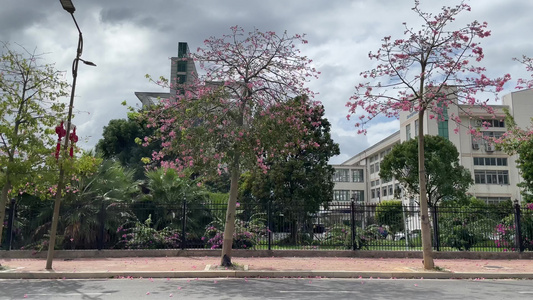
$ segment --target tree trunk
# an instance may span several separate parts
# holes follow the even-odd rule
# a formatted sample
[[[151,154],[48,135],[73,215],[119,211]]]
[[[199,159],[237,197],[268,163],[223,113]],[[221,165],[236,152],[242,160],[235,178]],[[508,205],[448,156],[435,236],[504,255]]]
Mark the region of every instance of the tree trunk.
[[[421,228],[423,252],[423,262],[425,270],[430,270],[434,268],[434,263],[432,255],[431,230],[428,209],[428,200],[426,186],[426,178],[424,144],[424,130],[423,132],[424,115],[425,109],[420,109],[418,116],[419,116],[418,125],[418,154],[419,176],[419,182],[420,212]]]
[[[59,217],[61,200],[62,196],[62,192],[64,187],[64,171],[63,167],[60,167],[59,180],[56,193],[56,198],[54,204],[54,208],[53,212],[52,223],[49,240],[47,256],[46,267],[47,270],[51,270],[53,261],[57,231]]]
[[[230,170],[231,174],[230,188],[230,192],[229,199],[227,207],[226,218],[224,231],[223,242],[221,257],[221,266],[228,267],[232,266],[232,260],[231,262],[232,252],[233,237],[235,230],[235,222],[236,206],[238,191],[238,184],[240,173],[239,162],[239,158],[237,153],[235,159],[234,158],[234,163]]]
[[[7,180],[2,189],[2,191],[0,199],[0,247],[2,243],[3,231],[4,223],[6,206],[8,202],[8,192],[11,187],[10,184],[9,180]]]

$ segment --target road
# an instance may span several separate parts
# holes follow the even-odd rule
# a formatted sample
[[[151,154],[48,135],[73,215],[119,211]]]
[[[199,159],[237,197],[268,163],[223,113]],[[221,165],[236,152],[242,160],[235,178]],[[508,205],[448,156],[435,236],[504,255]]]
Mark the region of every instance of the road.
[[[414,280],[400,279],[323,279],[318,278],[264,279],[164,279],[137,278],[133,279],[123,279],[93,280],[0,280],[0,299],[88,299],[92,300],[109,299],[167,299],[171,298],[184,299],[286,299],[294,300],[299,299],[431,299],[507,299],[533,299],[533,281],[527,280],[430,280],[418,279]]]

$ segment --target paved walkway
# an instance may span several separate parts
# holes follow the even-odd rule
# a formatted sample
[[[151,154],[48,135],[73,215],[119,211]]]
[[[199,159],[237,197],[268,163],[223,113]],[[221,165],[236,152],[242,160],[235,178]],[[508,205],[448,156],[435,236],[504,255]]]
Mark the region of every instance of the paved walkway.
[[[45,270],[46,260],[34,258],[30,259],[0,259],[0,264],[4,270],[0,270],[0,278],[85,278],[134,277],[183,277],[187,278],[204,277],[319,277],[411,278],[522,278],[533,279],[533,260],[477,260],[455,259],[435,259],[436,270],[424,271],[421,259],[405,259],[389,258],[385,259],[320,257],[313,258],[297,257],[270,257],[264,258],[234,257],[233,262],[240,266],[241,270],[229,270],[217,267],[220,261],[218,257],[137,257],[135,258],[106,258],[54,259],[52,271]]]

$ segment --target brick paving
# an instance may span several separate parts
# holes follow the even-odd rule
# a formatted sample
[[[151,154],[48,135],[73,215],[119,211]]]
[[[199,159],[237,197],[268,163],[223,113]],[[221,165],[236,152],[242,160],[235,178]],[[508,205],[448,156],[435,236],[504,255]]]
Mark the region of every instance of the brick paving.
[[[421,259],[411,259],[385,258],[381,259],[369,258],[323,257],[234,257],[232,262],[242,265],[246,265],[250,271],[349,271],[372,272],[396,272],[415,273],[424,271]],[[144,271],[204,271],[207,265],[217,266],[220,262],[218,257],[209,257],[155,257],[103,258],[55,259],[53,263],[53,271],[70,273],[81,272]],[[435,259],[435,265],[442,271],[457,273],[485,273],[490,274],[513,273],[528,273],[533,274],[533,260],[518,259],[508,260]],[[11,272],[24,273],[45,272],[46,259],[36,258],[26,259],[0,259],[0,264]]]

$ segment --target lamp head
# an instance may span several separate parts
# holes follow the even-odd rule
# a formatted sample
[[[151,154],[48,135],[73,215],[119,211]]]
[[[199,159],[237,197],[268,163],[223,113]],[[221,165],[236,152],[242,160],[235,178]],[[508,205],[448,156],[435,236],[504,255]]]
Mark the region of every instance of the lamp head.
[[[78,59],[83,62],[85,64],[91,66],[96,66],[96,64],[90,61],[84,60],[80,58]]]
[[[62,4],[63,9],[72,14],[75,12],[75,8],[71,0],[60,0],[61,6]]]

